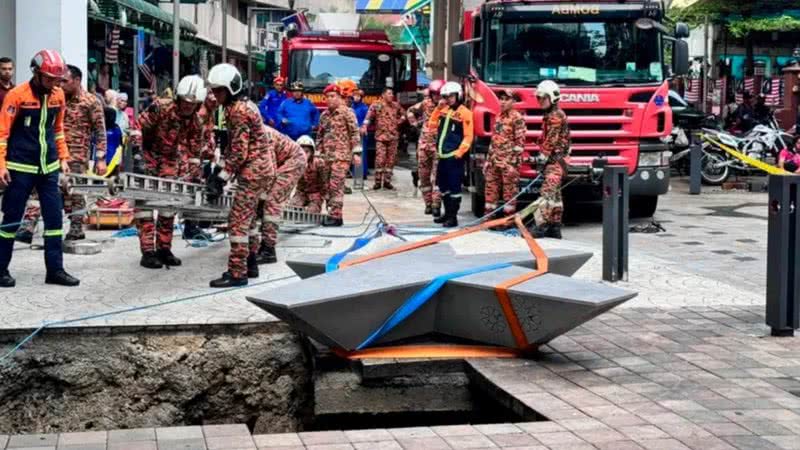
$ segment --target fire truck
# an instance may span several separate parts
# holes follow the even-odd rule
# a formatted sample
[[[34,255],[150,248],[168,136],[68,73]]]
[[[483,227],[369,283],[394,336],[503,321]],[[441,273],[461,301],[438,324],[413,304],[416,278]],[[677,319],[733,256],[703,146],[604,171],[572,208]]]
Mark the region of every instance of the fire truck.
[[[515,106],[524,116],[527,128],[525,145],[520,171],[523,187],[537,178],[535,155],[541,131],[543,111],[537,103],[535,88],[541,80],[552,79],[561,86],[561,107],[568,116],[572,140],[569,177],[579,177],[563,193],[570,203],[594,202],[602,198],[601,188],[592,175],[601,164],[626,166],[628,172],[631,213],[638,216],[650,216],[656,211],[658,196],[669,190],[669,151],[665,141],[671,132],[672,118],[668,102],[668,78],[688,71],[688,46],[682,38],[688,37],[688,26],[679,23],[671,30],[661,23],[664,9],[660,0],[567,1],[553,0],[489,0],[474,10],[465,12],[461,41],[452,46],[452,66],[454,74],[464,79],[466,94],[472,103],[476,136],[468,171],[474,215],[484,215],[484,182],[481,168],[486,158],[495,121],[501,107],[495,91],[511,87],[519,98]],[[670,68],[664,56],[670,54],[672,63]]]
[[[280,48],[280,73],[288,82],[303,81],[308,97],[319,107],[324,107],[323,90],[328,84],[347,79],[354,81],[365,93],[365,103],[369,104],[377,98],[385,86],[395,87],[398,101],[406,108],[417,101],[417,89],[416,78],[417,66],[414,50],[393,46],[388,37],[384,31],[326,31],[289,29],[285,32]]]

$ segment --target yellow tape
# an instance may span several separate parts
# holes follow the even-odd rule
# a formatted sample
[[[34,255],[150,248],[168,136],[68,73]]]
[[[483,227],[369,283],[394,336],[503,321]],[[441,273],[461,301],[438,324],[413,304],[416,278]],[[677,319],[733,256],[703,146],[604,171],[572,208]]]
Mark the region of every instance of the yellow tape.
[[[724,144],[713,139],[708,135],[705,134],[701,136],[706,140],[720,148],[727,153],[736,158],[749,165],[764,171],[771,175],[788,175],[790,173],[778,167],[773,166],[750,157]]]

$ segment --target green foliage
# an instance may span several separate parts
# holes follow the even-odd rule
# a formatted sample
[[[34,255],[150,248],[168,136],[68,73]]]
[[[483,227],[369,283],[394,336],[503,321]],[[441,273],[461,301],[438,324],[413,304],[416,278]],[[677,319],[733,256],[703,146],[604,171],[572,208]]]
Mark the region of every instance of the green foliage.
[[[786,14],[784,10],[798,7],[795,0],[700,0],[687,8],[671,8],[667,14],[667,18],[672,21],[681,21],[687,23],[692,28],[702,25],[707,18],[714,23],[724,24],[730,33],[736,37],[744,37],[752,32],[791,31],[800,30],[800,20]]]
[[[362,15],[359,24],[359,30],[381,30],[385,31],[390,41],[394,44],[403,42],[403,28],[390,26],[383,22],[378,20],[374,17],[367,15]]]
[[[783,16],[759,18],[744,18],[736,20],[732,20],[728,22],[727,27],[730,33],[736,37],[742,37],[751,32],[758,31],[762,32],[783,31],[795,31],[800,30],[800,20],[790,16],[782,15]]]

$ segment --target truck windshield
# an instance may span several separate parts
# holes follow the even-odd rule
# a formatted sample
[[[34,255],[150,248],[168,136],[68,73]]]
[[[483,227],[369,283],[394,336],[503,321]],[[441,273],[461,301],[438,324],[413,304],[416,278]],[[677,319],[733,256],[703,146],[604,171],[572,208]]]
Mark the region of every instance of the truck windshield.
[[[307,91],[312,92],[321,92],[328,84],[337,82],[345,79],[349,79],[357,83],[360,88],[369,94],[379,93],[382,87],[386,85],[386,77],[392,77],[396,80],[403,79],[402,74],[396,72],[405,70],[405,65],[401,63],[401,56],[382,53],[359,51],[327,50],[296,50],[292,52],[290,66],[290,81],[302,81]]]
[[[597,85],[621,83],[631,84],[660,82],[665,78],[660,49],[660,38],[656,30],[639,30],[631,21],[526,23],[507,22],[495,17],[488,25],[485,66],[483,77],[489,83],[533,85],[544,79],[554,79],[564,85]]]

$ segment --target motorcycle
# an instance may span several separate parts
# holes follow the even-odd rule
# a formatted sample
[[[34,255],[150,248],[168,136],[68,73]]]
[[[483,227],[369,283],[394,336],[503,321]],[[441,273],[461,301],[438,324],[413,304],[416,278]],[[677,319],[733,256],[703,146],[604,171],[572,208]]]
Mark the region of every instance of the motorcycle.
[[[704,184],[713,185],[720,185],[726,181],[733,171],[747,174],[756,170],[723,150],[717,143],[730,147],[758,161],[766,162],[770,158],[777,160],[778,153],[792,141],[792,136],[780,128],[772,114],[765,124],[759,124],[742,137],[717,129],[703,128],[703,135],[701,165],[701,174]]]
[[[690,166],[690,160],[689,156],[691,148],[691,136],[697,133],[697,128],[710,129],[720,129],[720,123],[718,117],[714,115],[708,115],[700,122],[699,127],[696,124],[692,130],[680,125],[674,125],[667,142],[672,154],[670,158],[670,166],[680,175],[685,175],[689,174]]]

